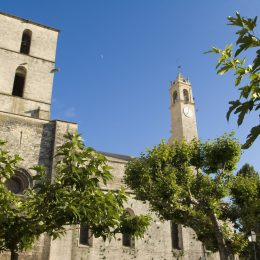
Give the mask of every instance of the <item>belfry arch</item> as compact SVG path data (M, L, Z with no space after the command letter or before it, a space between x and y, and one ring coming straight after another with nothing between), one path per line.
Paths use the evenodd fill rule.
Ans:
M28 29L25 29L23 32L21 44L20 49L20 53L26 54L29 55L30 53L31 41L32 35L32 31Z
M14 80L12 94L14 96L23 97L25 84L27 71L26 70L24 67L20 66L16 69Z

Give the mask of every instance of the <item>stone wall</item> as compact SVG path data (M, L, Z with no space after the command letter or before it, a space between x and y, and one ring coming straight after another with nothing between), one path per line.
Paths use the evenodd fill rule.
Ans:
M61 121L53 121L43 120L0 112L0 139L6 141L6 150L10 151L11 154L19 154L23 159L18 166L24 169L32 176L35 174L30 168L35 165L44 165L47 169L48 176L54 176L54 168L55 160L53 160L53 155L57 152L57 147L64 142L64 134L68 131L74 132L73 131L77 130L77 124ZM32 249L20 254L19 260L49 260L50 258L51 239L46 235L42 235L38 242L37 241ZM9 253L0 254L0 260L6 260L10 258ZM66 243L66 248L69 248L65 238L62 243ZM57 259L63 260L63 258L52 258ZM56 249L59 251L60 251L62 247ZM56 248L54 247L51 252Z
M52 165L53 147L55 126L54 122L31 118L29 117L23 117L6 113L0 113L0 139L7 141L6 148L12 153L16 153L20 155L24 160L20 162L19 167L23 168L30 172L32 172L28 169L37 164L45 165L48 169L50 171Z

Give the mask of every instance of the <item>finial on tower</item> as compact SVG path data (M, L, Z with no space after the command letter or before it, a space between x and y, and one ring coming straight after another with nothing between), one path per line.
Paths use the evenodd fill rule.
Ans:
M178 65L177 68L178 72L176 80L178 82L179 81L183 81L182 70L182 69L181 65Z
M175 81L172 82L174 83L179 81L183 81L184 77L183 79L182 72L182 67L180 62L180 58L178 58L176 59L177 67L177 73L178 71L177 77Z
M176 80L176 82L183 81L184 80L182 75L181 72L178 72Z
M178 74L181 74L181 69L182 69L181 65L179 65L177 66L178 72Z

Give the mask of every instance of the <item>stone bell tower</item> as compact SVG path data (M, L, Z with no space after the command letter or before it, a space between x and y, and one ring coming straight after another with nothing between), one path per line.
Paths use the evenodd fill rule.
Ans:
M57 39L59 31L53 28L38 24L34 22L0 12L0 65L0 111L13 114L42 119L50 119L50 112L53 80L55 68L55 59Z
M188 79L184 79L180 72L178 74L176 80L171 82L170 89L170 95L171 101L170 99L171 122L171 136L168 142L170 143L174 140L179 141L183 139L189 140L188 141L198 137L197 130L196 121L195 106L193 97L192 92L192 88L190 83Z
M0 140L6 141L6 147L10 152L19 154L23 159L19 164L15 174L8 184L9 189L17 194L23 194L24 190L32 185L32 177L34 173L30 168L35 165L44 165L50 178L54 176L55 161L54 157L57 147L64 141L63 137L66 132L72 129L72 131L76 130L78 124L56 120L50 120L51 101L55 68L56 47L59 30L22 18L0 12L0 122Z
M176 80L171 82L170 87L170 100L171 122L171 136L168 141L169 145L174 141L180 141L184 139L188 141L198 137L197 130L195 108L194 99L192 93L192 88L190 83L188 79L184 79L180 72L178 74ZM181 249L185 252L189 252L192 254L186 256L185 259L203 259L197 255L197 258L195 252L204 252L203 245L198 241L195 243L193 239L196 237L195 231L189 228L179 225L172 223L172 227L178 235L177 236L177 248ZM198 253L202 255L205 253Z

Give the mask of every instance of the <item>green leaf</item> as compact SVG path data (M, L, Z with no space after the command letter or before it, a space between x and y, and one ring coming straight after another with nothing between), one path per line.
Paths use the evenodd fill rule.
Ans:
M260 134L260 125L253 127L250 132L250 133L247 137L246 143L242 145L242 149L248 149L253 143Z
M241 81L243 76L241 75L237 77L235 81L235 86L238 86L239 85Z
M214 53L218 54L222 52L222 50L214 47L212 47L211 50L204 52L204 54L213 53Z
M224 63L226 64L222 66L217 72L219 75L222 75L226 73L233 68L233 66L232 62L226 62L228 63Z
M228 111L226 115L227 120L229 120L231 114L237 107L241 105L241 102L238 100L234 101L230 101L229 104L232 106L230 106Z

